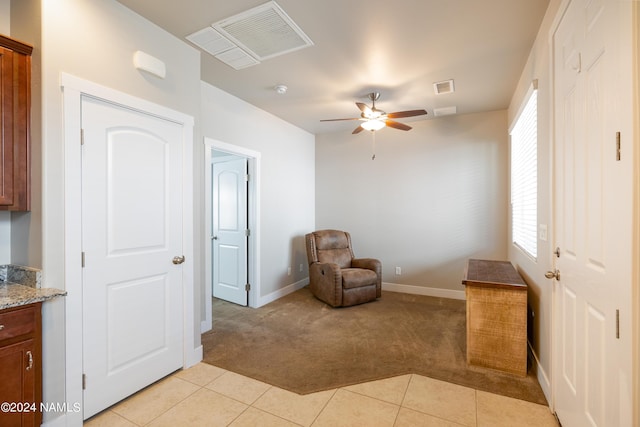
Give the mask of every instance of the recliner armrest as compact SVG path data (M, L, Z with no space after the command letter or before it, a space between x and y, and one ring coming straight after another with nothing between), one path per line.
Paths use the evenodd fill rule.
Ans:
M381 274L381 263L378 259L368 258L353 258L351 264L353 268L359 268L368 269L373 271L377 274Z
M376 293L377 298L381 297L382 274L381 269L381 263L378 259L368 258L354 258L351 263L352 267L357 268L367 269L371 270L375 272L377 276Z

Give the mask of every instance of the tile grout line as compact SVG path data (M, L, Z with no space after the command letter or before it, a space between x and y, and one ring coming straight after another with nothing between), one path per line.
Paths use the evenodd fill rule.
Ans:
M476 389L474 389L474 393L475 409L475 426L477 427L478 425L478 393Z
M165 414L172 409L182 402L184 401L203 388L203 386L200 386L191 382L178 377L174 377L174 374L169 375L175 378L197 386L199 388L193 392L189 394L158 415L147 422L147 423L143 424L143 426L147 426L157 419L161 416ZM138 424L132 421L134 424L138 425Z
M341 387L334 389L332 393L313 418L309 424L301 424L297 421L290 420L279 415L255 406L259 399L261 398L271 390L280 388L264 382L268 387L262 392L250 403L246 403L224 393L208 388L208 386L214 383L228 373L233 372L225 370L222 374L202 385L188 379L179 377L174 373L167 376L177 379L196 387L194 391L188 394L154 417L140 424L130 419L125 415L112 410L117 404L105 411L111 412L115 416L136 426L147 426L177 407L195 394L203 390L212 392L228 398L245 406L243 410L232 420L227 425L231 425L247 412L248 408L252 408L256 410L292 424L304 427L311 426L316 423L321 416L327 409L340 390L380 402L388 405L392 405L397 408L393 424L394 426L398 421L400 411L404 408L432 417L458 425L463 426L455 421L405 406L407 400L408 392L411 386L420 375L416 374L409 374L409 378L404 388L399 404L385 400L381 398L368 395L363 392L346 389L350 386ZM475 404L474 422L475 421L474 427L478 427L479 419L484 417L479 417L479 397L484 391L469 387L474 393L473 403ZM236 374L248 379L258 381L252 378L240 374ZM523 402L530 403L536 406L546 406L525 401ZM510 398L519 401L522 399Z
M256 402L270 390L274 387L273 386L268 384L266 384L270 386L261 394L255 399L253 401L251 404L247 404L243 402L239 402L245 404L246 408L241 412L230 422L226 425L228 426L232 425L235 421L239 419L248 409L252 408L257 410L261 410L260 409L253 406ZM224 396L233 400L237 400L223 393L218 393ZM275 416L275 414L272 414L266 411L262 411L271 415ZM210 383L212 383L216 380L214 380ZM248 378L250 377L245 377Z
M323 406L318 413L311 422L308 427L311 427L316 422L318 418L323 412L327 407L331 401L335 396L336 395L339 388L335 388L331 396Z

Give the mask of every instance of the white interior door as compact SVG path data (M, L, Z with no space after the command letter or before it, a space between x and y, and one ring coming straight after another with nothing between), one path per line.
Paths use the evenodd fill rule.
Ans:
M616 78L616 41L615 0L572 0L554 36L555 114L555 237L560 253L555 263L560 276L555 285L554 348L554 367L553 376L555 409L563 426L618 426L626 417L624 406L624 382L632 370L624 357L619 356L626 351L629 336L619 340L616 333L617 311L622 307L620 299L631 296L631 258L630 253L632 181L625 178L630 159L623 162L616 159L616 133L619 129L617 91L620 83Z
M248 290L245 288L248 282L247 245L247 159L241 158L233 160L213 163L212 170L212 186L213 190L212 207L213 234L212 238L213 296L219 298L242 305L247 305Z
M168 374L182 367L183 332L182 265L172 263L173 257L182 255L182 125L102 101L83 97L81 106L84 141L82 152L82 234L84 261L83 280L83 371L86 377L84 395L84 418L89 417Z

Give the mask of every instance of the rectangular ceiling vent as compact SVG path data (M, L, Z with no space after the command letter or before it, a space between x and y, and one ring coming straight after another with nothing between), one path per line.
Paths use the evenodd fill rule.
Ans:
M210 26L187 36L186 38L194 44L213 56L236 47L236 45L221 35Z
M259 61L264 60L313 45L311 40L293 21L275 1L271 1L231 17L212 24L212 27L239 47Z
M453 115L457 113L457 107L455 106L449 106L451 107L446 107L434 108L433 111L435 117L443 116L448 115Z
M451 80L447 80L439 82L434 83L434 90L436 95L452 93L455 91L454 86L454 81L452 78Z
M260 63L256 59L248 54L231 41L223 36L210 26L185 37L190 41L197 46L226 64L237 70L245 68Z

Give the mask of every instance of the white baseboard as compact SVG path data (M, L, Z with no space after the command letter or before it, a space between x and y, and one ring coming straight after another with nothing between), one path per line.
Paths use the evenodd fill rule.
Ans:
M386 291L403 293L421 295L436 297L465 300L465 292L447 289L427 287L399 284L386 282L382 282L382 290Z
M204 346L200 345L185 355L184 367L185 369L195 365L203 360L203 347Z
M201 322L200 333L202 334L211 330L212 328L212 320L210 319L206 320L204 320Z
M553 411L552 403L551 386L549 378L539 362L538 356L533 349L530 342L527 342L529 350L533 358L532 367L544 394L550 407Z
M267 295L260 297L256 308L267 304L285 296L298 290L309 284L309 280L310 279L306 278L299 281L277 290Z
M47 421L42 423L40 427L67 427L68 422L66 414L63 414L63 415ZM81 421L82 417L80 417Z

